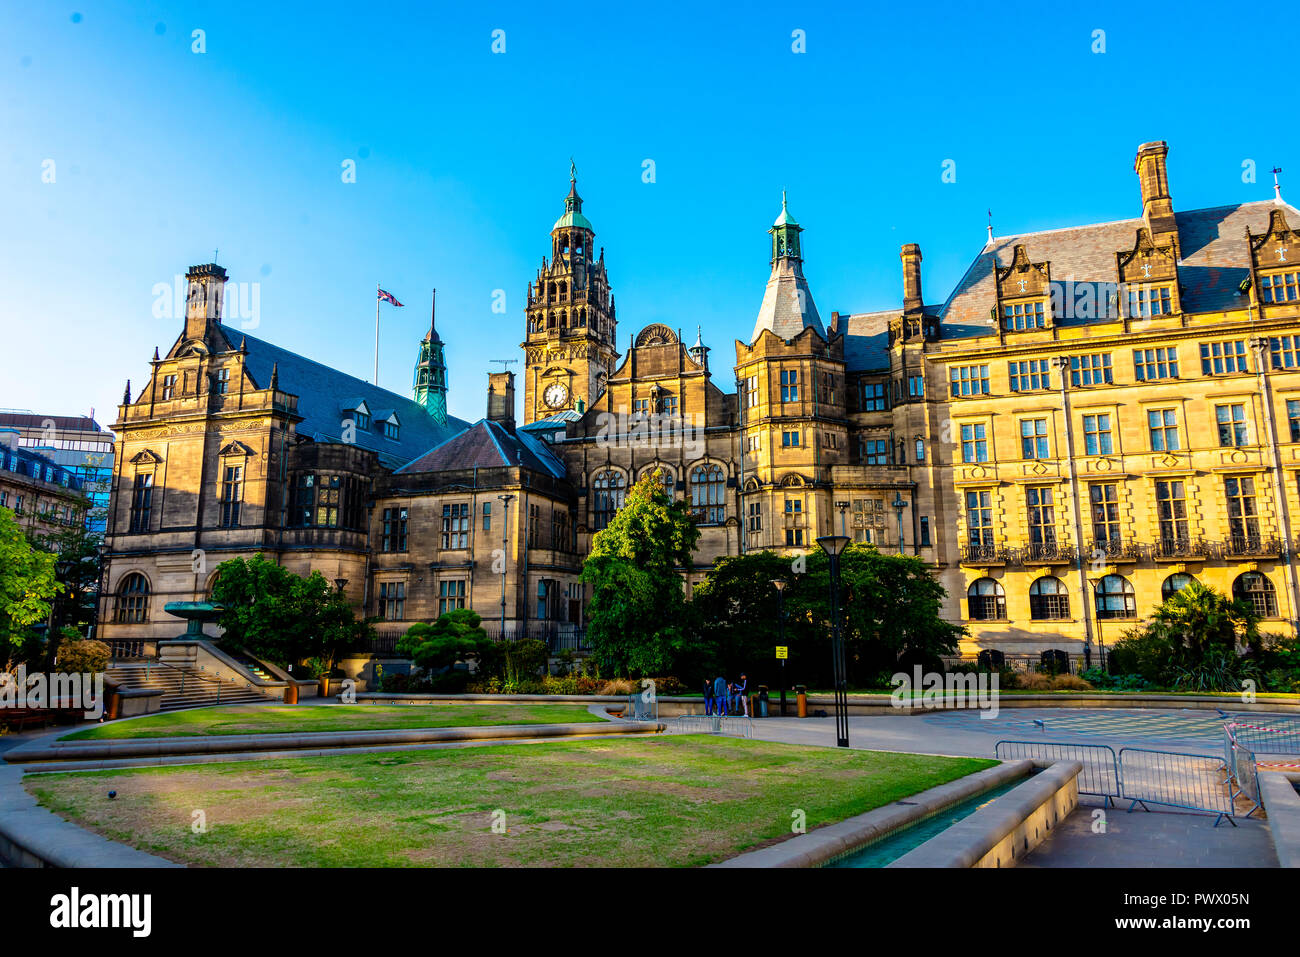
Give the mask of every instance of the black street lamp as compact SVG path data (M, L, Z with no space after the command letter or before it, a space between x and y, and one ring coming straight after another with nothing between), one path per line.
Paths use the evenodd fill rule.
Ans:
M850 542L848 536L832 536L818 537L817 542L827 555L830 563L830 595L832 622L832 648L837 746L849 748L846 667L839 607L840 555Z
M783 594L788 583L786 579L779 577L771 581L778 593L778 645L784 645L783 626L784 621ZM786 716L786 683L784 675L785 667L784 657L781 661L780 709L781 717Z
M107 568L107 559L110 553L110 547L102 540L96 549L99 563L99 571L96 588L95 605L95 618L93 635L97 640L102 633L100 628L104 613L103 603L104 595L104 581ZM116 646L110 645L111 650Z

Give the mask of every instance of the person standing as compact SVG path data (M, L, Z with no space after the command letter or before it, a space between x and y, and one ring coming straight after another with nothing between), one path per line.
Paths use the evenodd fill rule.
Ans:
M724 677L720 675L714 679L713 687L715 702L715 713L725 715L727 712L728 683Z
M714 699L712 685L709 679L705 678L703 682L703 694L705 706L705 712L706 716L712 715L714 707Z
M733 686L734 692L734 697L733 710L742 715L748 716L746 692L747 686L747 675L742 672L738 683Z

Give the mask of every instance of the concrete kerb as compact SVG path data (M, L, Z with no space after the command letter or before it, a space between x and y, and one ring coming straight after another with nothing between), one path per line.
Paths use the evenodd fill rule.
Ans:
M84 761L94 762L124 758L145 758L189 754L213 754L243 752L305 750L325 748L333 749L391 744L412 744L434 742L491 740L502 738L542 738L621 734L653 734L663 732L667 726L659 722L619 722L615 724L591 722L547 725L505 725L469 728L381 729L374 730L240 735L188 736L133 740L89 741L49 741L44 737L9 750L3 755L8 763L29 765L45 762Z
M23 772L20 768L0 766L0 860L12 867L127 867L131 868L176 867L180 865L109 840L66 821L40 806L22 785Z
M1104 692L1070 692L1036 693L1006 692L998 695L999 709L1040 708L1095 708L1196 710L1263 713L1300 713L1300 698L1259 698L1251 704L1234 697ZM354 694L356 704L410 704L593 703L625 704L628 696L561 695L407 694L366 692ZM942 707L910 705L896 707L890 694L851 694L848 699L849 715L924 715L946 710L978 710L978 706L956 707L949 698ZM704 714L704 698L697 696L661 696L657 698L660 718L692 713ZM827 695L814 695L807 698L810 711L834 709L834 697Z
M1300 868L1300 796L1293 781L1287 776L1276 772L1262 772L1258 775L1261 800L1267 815L1268 825L1280 866L1284 868Z
M967 868L1011 865L1039 844L1055 825L1066 819L1078 805L1077 778L1083 767L1080 761L1062 761L1051 765L939 834L890 863L888 867L911 868Z
M754 851L748 852L710 866L717 867L797 868L819 866L842 854L940 811L949 805L1029 774L1033 767L1030 761L1010 761L966 776L908 797L902 800Z

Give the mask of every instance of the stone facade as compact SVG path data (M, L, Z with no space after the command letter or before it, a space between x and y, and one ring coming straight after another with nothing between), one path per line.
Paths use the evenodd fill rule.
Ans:
M1078 651L1112 641L1190 577L1255 602L1273 633L1293 629L1298 607L1291 514L1300 504L1300 278L1297 210L1275 199L1185 212L1173 208L1163 142L1142 145L1135 160L1142 214L1127 220L999 238L990 236L956 287L942 302L925 301L919 245L901 247L902 304L887 310L820 317L805 273L803 231L785 204L771 230L771 274L750 339L734 343L734 365L715 384L709 348L660 323L640 329L619 355L613 294L574 182L527 303L522 424L514 423L514 375L491 376L487 417L472 426L449 419L443 436L414 451L354 445L319 420L352 413L359 400L314 413L315 430L304 436L296 407L303 393L245 371L245 357L274 347L241 345L228 326L193 321L166 359L156 359L149 387L120 410L112 588L129 569L161 574L166 594L193 598L205 585L189 567L194 547L220 557L265 547L296 570L313 567L342 580L366 613L391 617L385 636L464 603L509 635L540 634L562 646L582 633L585 595L578 580L582 559L637 477L659 469L675 495L689 502L703 532L688 582L694 585L719 557L755 550L806 551L824 534L843 534L925 560L950 592L944 614L971 630L963 650ZM289 526L292 476L319 473L354 479L362 499L349 527ZM239 529L222 529L222 477L235 460L247 463ZM157 527L131 537L132 489L153 474ZM367 411L412 420L395 395L371 388ZM187 390L164 401L157 392L161 375L184 376ZM220 398L202 384L219 368L231 369Z

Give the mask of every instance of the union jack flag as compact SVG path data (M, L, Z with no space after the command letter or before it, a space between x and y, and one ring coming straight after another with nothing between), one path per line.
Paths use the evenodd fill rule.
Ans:
M396 299L392 294L380 288L378 291L378 301L385 301L397 307L403 307L403 304Z

